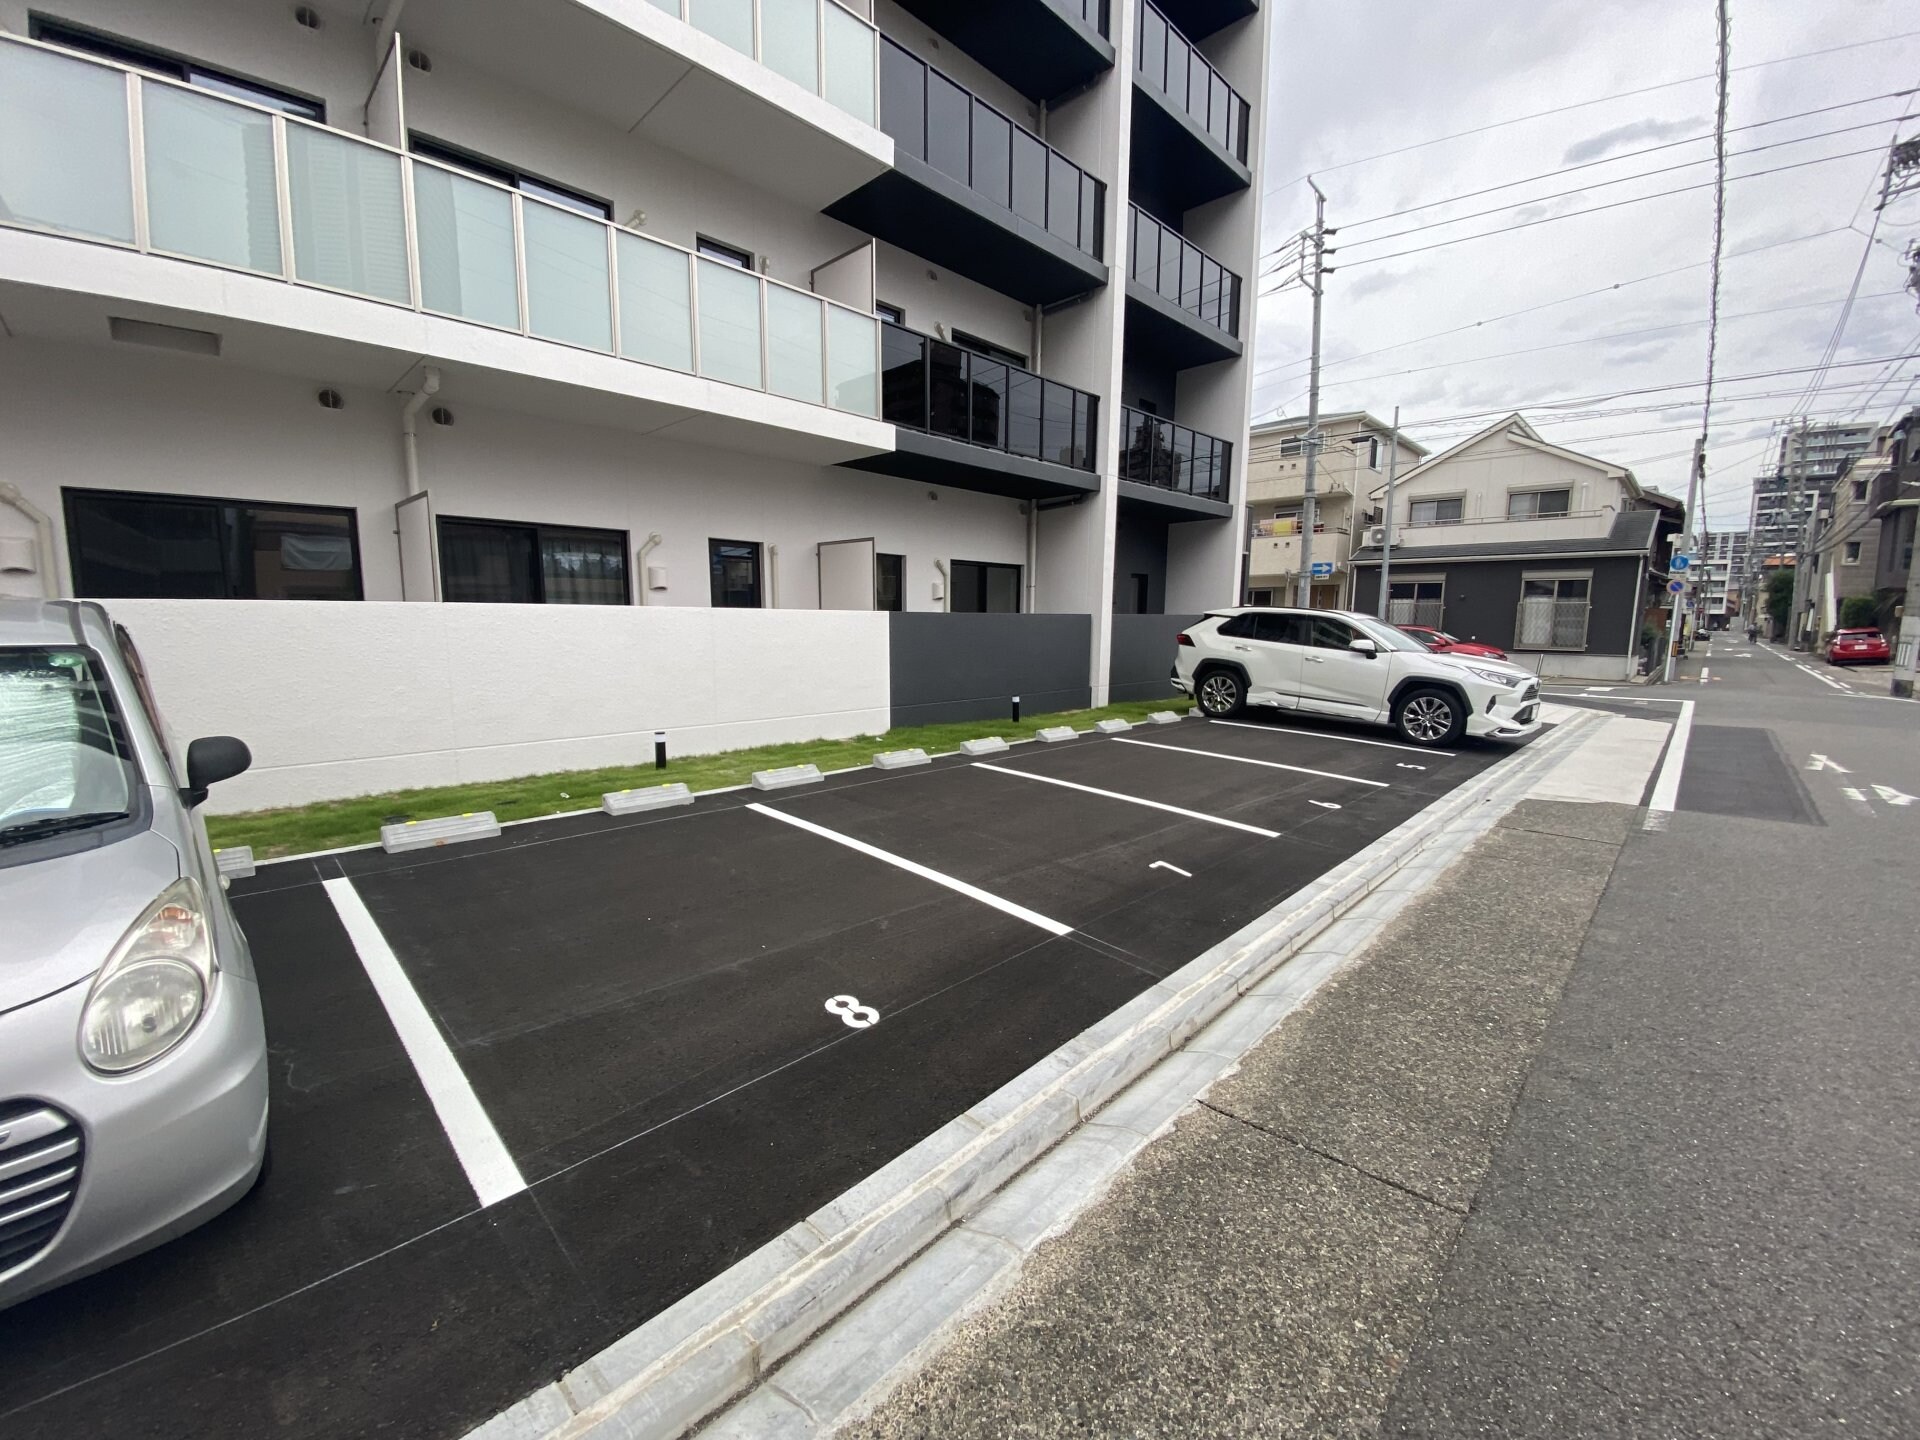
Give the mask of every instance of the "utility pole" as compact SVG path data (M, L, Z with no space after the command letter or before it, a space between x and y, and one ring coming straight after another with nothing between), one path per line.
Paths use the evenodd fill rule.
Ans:
M1684 572L1673 571L1670 566L1669 576L1680 581L1688 587L1677 593L1668 593L1671 604L1669 632L1663 679L1670 684L1674 678L1685 610L1684 602L1693 591L1691 568ZM1706 435L1704 431L1695 441L1683 523L1690 528L1697 523L1697 498L1703 491ZM1694 565L1705 563L1690 532L1680 538L1686 543Z
M1383 620L1388 619L1390 574L1394 511L1394 486L1397 468L1398 432L1398 418L1401 408L1396 405L1393 416L1383 517L1382 565L1376 611L1376 615Z
M1325 274L1332 272L1324 265L1326 235L1332 234L1324 224L1325 196L1309 176L1308 183L1315 196L1315 219L1312 231L1304 239L1311 252L1312 277L1308 284L1312 297L1309 403L1305 440L1306 454L1297 604L1302 608L1312 607L1312 542L1317 516L1316 487L1317 459L1321 441L1318 426L1321 356L1322 306ZM1303 255L1303 267L1308 257Z
M1800 426L1797 457L1792 466L1792 486L1788 513L1791 521L1805 498L1807 514L1799 525L1794 556L1794 581L1787 628L1786 642L1789 649L1801 649L1800 634L1807 592L1810 588L1807 559L1812 540L1813 520L1818 509L1819 487L1815 485L1811 497L1806 496L1804 484L1809 440L1809 422L1803 419Z

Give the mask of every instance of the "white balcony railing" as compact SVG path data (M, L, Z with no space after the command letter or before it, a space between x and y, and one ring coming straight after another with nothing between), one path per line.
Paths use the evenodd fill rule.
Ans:
M878 416L879 328L875 317L759 275L369 140L35 42L0 36L0 226L52 233L240 271L589 350L861 415Z
M878 31L871 23L831 0L648 0L653 5L806 88L866 124L876 124L878 81Z

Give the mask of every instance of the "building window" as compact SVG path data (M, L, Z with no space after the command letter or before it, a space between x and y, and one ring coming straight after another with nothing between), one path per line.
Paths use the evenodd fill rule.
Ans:
M1273 604L1273 591L1269 589L1254 589L1249 591L1247 603L1252 606L1269 606Z
M1585 650L1590 601L1591 572L1530 574L1523 576L1516 626L1516 645L1523 649Z
M1410 525L1430 525L1460 523L1464 514L1464 497L1455 496L1411 501L1409 521Z
M906 325L906 313L903 307L884 301L876 301L875 310L877 315L881 320L902 326Z
M1396 625L1420 625L1441 630L1444 612L1444 577L1409 577L1390 581L1388 589L1387 621Z
M762 608L761 548L758 543L725 540L709 540L711 603L714 608Z
M1306 451L1306 443L1304 437L1285 437L1278 443L1278 455L1283 458L1303 456Z
M1563 516L1570 514L1571 489L1545 490L1511 493L1508 502L1508 518L1518 520Z
M443 597L450 602L623 605L629 603L626 532L441 517L438 523Z
M875 609L882 611L896 612L904 610L904 556L897 554L877 553L875 557Z
M29 27L29 37L54 45L107 59L147 72L181 81L191 86L323 124L326 117L324 102L222 72L165 52L59 22L32 17Z
M961 613L1019 613L1022 566L955 560L952 564L950 610Z
M484 177L529 196L602 220L612 221L612 206L607 202L536 177L511 166L469 152L414 132L409 134L409 150L416 156Z
M951 332L952 343L989 359L1023 369L1027 368L1027 356L956 329Z
M704 236L696 235L696 249L699 256L741 269L750 271L754 270L754 257L752 252Z
M1366 438L1367 450L1367 465L1370 470L1377 472L1383 468L1382 459L1383 446L1378 436L1370 436Z
M1856 565L1860 563L1862 547L1862 541L1846 541L1844 545L1842 563L1846 565Z
M1864 479L1854 479L1852 483L1852 499L1856 501L1864 501L1867 496L1868 482Z
M359 600L363 592L354 511L340 508L70 489L63 492L75 592L89 598L207 598Z

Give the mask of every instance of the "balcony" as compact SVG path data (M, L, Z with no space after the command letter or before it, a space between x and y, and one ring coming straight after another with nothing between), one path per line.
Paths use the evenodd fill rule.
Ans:
M1102 260L1105 186L1040 139L887 37L881 36L881 128L895 141L894 169L827 208L828 215L1028 304L1046 304L1083 294L1107 283L1108 271Z
M1244 351L1238 333L1241 279L1178 233L1135 205L1129 207L1132 226L1131 271L1127 285L1127 320L1131 336L1177 369L1236 358Z
M1034 498L1095 492L1100 484L1094 472L1098 397L886 321L882 323L881 417L898 428L893 454L846 462L852 466L953 487L1022 498Z
M1122 497L1177 519L1222 518L1230 514L1232 443L1128 406L1122 409L1122 435L1126 445L1116 468Z
M878 31L834 0L407 0L402 28L407 46L442 60L454 59L645 139L816 211L888 169L892 147L876 126Z
M1299 523L1295 522L1262 522L1256 526L1250 543L1248 565L1248 576L1263 579L1298 576L1301 567L1302 535ZM1335 575L1343 573L1348 567L1352 546L1351 536L1343 529L1316 526L1312 541L1311 562L1317 564L1331 564Z
M1164 210L1181 212L1251 185L1249 164L1250 105L1150 0L1135 0L1139 27L1132 129L1135 192L1156 198Z
M1115 51L1109 40L1109 0L898 0L901 8L916 16L1030 99L1047 102L1083 86L1114 67Z
M878 417L878 322L872 316L629 230L345 133L127 69L21 40L0 42L0 305L11 319L45 338L98 340L119 315L213 331L217 352L245 364L386 388L420 361L441 366L466 399L727 446L831 461L888 448Z
M1178 24L1186 35L1194 39L1204 39L1228 25L1259 13L1259 0L1162 0L1162 8L1172 21Z

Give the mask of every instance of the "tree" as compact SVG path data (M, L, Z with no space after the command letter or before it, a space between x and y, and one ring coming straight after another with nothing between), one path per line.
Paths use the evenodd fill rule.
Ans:
M1863 628L1876 626L1878 622L1878 604L1874 596L1853 596L1843 598L1840 608L1839 628Z
M1766 595L1766 608L1769 615L1776 624L1783 626L1787 623L1794 593L1795 571L1793 567L1784 567L1775 571L1768 580Z

